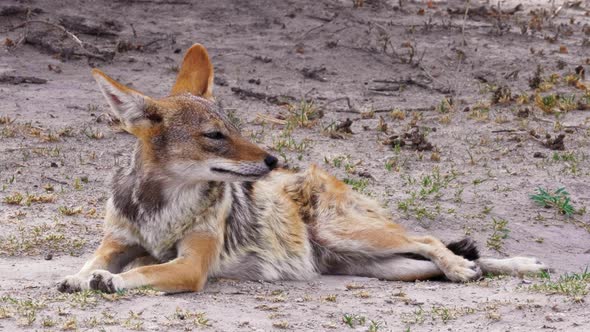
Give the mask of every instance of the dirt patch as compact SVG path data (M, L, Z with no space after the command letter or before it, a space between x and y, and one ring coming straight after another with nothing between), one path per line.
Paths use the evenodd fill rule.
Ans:
M0 118L0 329L55 329L170 330L205 328L212 330L458 330L589 330L590 318L585 315L589 277L581 272L590 264L590 184L590 120L587 76L590 22L587 2L504 2L500 8L479 2L460 2L354 1L242 1L84 1L27 1L6 1L0 7L1 55ZM203 293L167 296L145 289L109 296L93 293L67 295L57 294L53 283L79 269L99 242L112 167L128 162L134 141L129 135L112 129L107 107L89 72L95 66L124 83L154 97L164 96L172 85L184 50L197 41L207 46L216 70L214 93L248 138L269 149L292 168L304 168L316 162L355 189L380 201L410 232L435 234L447 242L468 235L476 239L484 256L533 255L556 269L552 276L486 279L471 284L388 282L364 278L327 276L304 282L265 282L212 280ZM566 187L571 216L536 204L530 198L540 187L551 193ZM401 144L385 144L394 134Z

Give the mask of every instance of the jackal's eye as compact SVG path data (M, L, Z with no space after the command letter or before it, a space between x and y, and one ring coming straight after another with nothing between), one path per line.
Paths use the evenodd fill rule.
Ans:
M218 131L216 131L212 132L205 133L202 135L208 138L213 139L219 140L225 138L224 134Z

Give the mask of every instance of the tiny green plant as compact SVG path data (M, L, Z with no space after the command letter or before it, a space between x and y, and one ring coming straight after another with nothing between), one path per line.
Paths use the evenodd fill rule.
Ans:
M243 126L242 120L237 116L236 111L235 109L226 109L226 113L230 121L236 128L241 129Z
M504 219L500 218L496 219L497 218L492 217L493 226L492 224L493 231L492 235L488 238L487 242L487 246L492 249L499 251L502 249L504 243L504 239L508 238L508 235L510 231L507 227L508 221Z
M343 322L351 328L353 328L358 325L364 326L366 322L366 318L363 316L358 315L354 314L344 314L343 317Z
M452 104L446 97L444 98L443 98L441 102L437 105L436 110L440 113L449 113L452 109Z
M81 190L83 189L83 185L81 183L80 178L75 178L73 186L75 190Z
M327 295L324 299L325 301L330 302L336 302L337 300L337 295L335 294L331 294Z
M589 290L588 286L590 283L590 272L586 266L586 269L580 273L567 273L561 276L556 280L551 280L551 275L547 272L543 272L539 276L543 283L533 285L529 287L529 290L550 294L559 294L568 296L575 302L583 302L585 295L587 295Z
M315 106L313 101L301 100L299 105L292 105L289 110L290 111L290 115L287 120L287 127L291 129L299 127L310 128L314 126L318 119L322 117L321 111Z
M100 139L104 138L104 134L99 130L100 129L88 127L83 131L86 136L91 139Z
M348 314L344 314L343 317L343 322L347 325L352 328L354 327L354 319L353 315Z
M23 201L24 197L22 194L17 192L12 195L4 197L4 202L7 204L14 205L18 205Z
M370 320L370 322L368 330L370 332L376 332L382 327L382 323L374 320Z
M14 122L14 119L12 119L8 116L0 116L0 125L9 124L10 124Z
M553 192L548 192L550 191L539 187L536 194L530 196L531 199L536 203L546 208L555 208L558 212L567 216L571 216L575 211L574 207L571 204L569 194L564 187L559 188Z
M351 186L353 190L360 192L363 192L367 187L369 183L369 180L365 178L361 179L360 179L347 178L343 179L343 182Z
M63 215L67 216L71 216L79 214L82 212L82 207L72 208L65 206L61 206L59 207L58 208L58 212L59 212Z

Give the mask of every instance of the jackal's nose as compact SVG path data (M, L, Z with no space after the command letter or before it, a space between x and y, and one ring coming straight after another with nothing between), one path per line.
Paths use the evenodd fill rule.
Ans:
M272 169L276 168L278 163L278 159L275 157L271 155L267 155L264 160L265 164L269 167L268 168L272 170Z

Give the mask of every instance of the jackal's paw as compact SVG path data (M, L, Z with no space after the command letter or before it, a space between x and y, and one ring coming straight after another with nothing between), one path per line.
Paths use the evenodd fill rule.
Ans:
M123 284L123 279L119 275L113 274L108 271L104 270L95 270L90 277L89 283L90 289L97 290L107 293L114 293L120 290L124 289Z
M481 276L482 273L480 268L475 262L464 259L458 256L457 259L453 259L444 273L447 278L452 281L457 282L465 282L477 279Z
M69 275L57 283L57 291L64 293L72 293L80 291L85 289L89 289L88 281L76 275Z
M514 257L509 259L513 267L514 272L519 275L532 274L536 274L543 271L548 271L551 269L536 258L532 257Z

